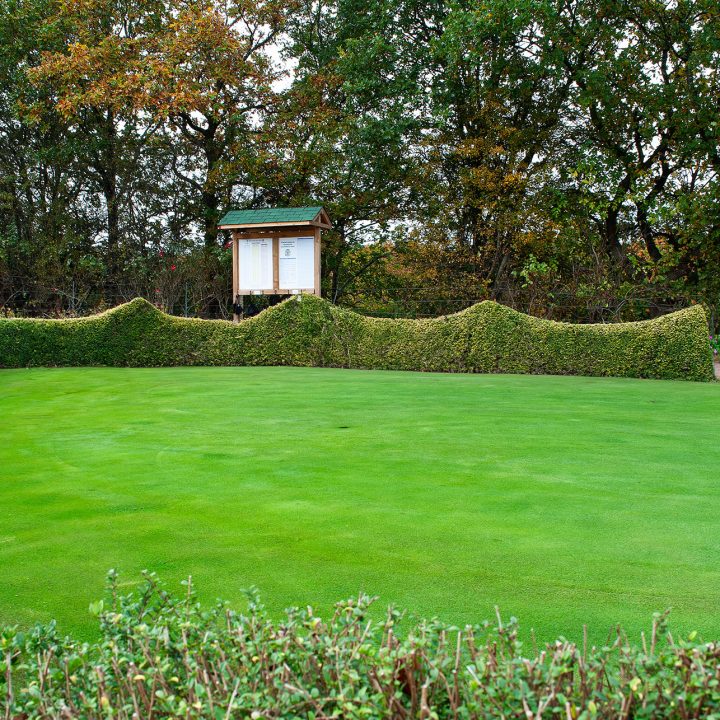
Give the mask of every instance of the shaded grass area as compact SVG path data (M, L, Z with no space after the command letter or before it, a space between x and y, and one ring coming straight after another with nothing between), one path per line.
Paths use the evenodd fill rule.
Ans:
M454 623L477 622L492 616L495 603L545 640L560 634L578 639L584 622L596 642L618 621L634 634L648 627L652 612L672 607L671 627L720 637L720 556L720 509L718 423L720 386L663 381L560 377L447 375L277 367L273 368L63 369L9 370L0 372L0 509L0 622L25 624L55 617L63 630L92 635L95 620L87 613L88 603L101 595L106 569L116 567L127 585L138 582L140 569L153 569L171 584L192 573L202 598L241 602L241 589L256 584L270 609L309 603L326 611L334 601L363 590L427 616L434 614Z

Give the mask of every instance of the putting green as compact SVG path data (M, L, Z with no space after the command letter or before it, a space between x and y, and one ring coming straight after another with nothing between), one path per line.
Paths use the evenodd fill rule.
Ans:
M495 603L545 640L560 633L578 639L586 622L592 639L601 640L617 621L635 636L649 625L652 612L672 607L671 628L720 638L720 501L719 384L568 377L449 375L290 368L65 369L0 371L0 512L0 622L26 624L55 617L63 630L92 635L94 622L86 607L101 595L106 570L117 567L127 588L144 568L157 571L172 587L192 573L202 598L241 602L241 589L256 584L271 610L308 603L327 611L333 601L364 590L417 612L461 624L491 618Z

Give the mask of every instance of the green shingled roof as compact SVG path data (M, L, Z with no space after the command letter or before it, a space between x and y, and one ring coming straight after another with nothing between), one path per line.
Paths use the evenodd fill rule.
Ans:
M219 221L219 225L237 225L294 222L309 222L315 219L323 207L318 206L314 207L276 208L249 210L236 210L227 212Z

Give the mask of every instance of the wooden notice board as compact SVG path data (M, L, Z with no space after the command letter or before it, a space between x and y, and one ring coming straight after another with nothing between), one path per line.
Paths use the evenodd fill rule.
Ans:
M278 295L321 294L321 230L331 228L329 217L323 208L318 206L305 208L274 208L255 210L230 211L220 220L219 228L231 232L233 247L233 295L236 304L246 295Z

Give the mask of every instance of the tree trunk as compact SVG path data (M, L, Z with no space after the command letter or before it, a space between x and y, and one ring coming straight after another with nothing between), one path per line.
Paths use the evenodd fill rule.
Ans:
M219 212L218 214L219 200L217 194L209 190L204 189L202 193L203 214L204 228L204 244L206 248L211 248L216 247L217 243Z
M340 283L340 270L345 248L344 245L345 241L343 237L341 246L338 249L334 256L334 261L329 272L330 278L330 299L333 304L337 304L344 290Z
M120 269L119 265L120 245L119 211L118 206L116 176L109 173L103 183L103 193L107 208L107 221L108 231L107 254L108 274L112 277L116 276Z
M620 263L624 259L624 255L619 236L618 225L618 219L620 211L618 207L611 207L606 214L603 225L603 238L607 254L614 261Z
M206 161L206 177L201 197L203 209L204 237L204 244L207 249L217 246L219 211L220 202L214 177L214 172L221 158L221 149L215 139L214 134L215 129L211 126L203 144L203 148Z
M661 259L661 253L655 241L653 232L648 217L647 208L641 203L636 204L636 216L641 236L648 252L652 260L656 262Z
M118 165L116 128L113 114L109 111L103 120L104 151L101 155L104 161L98 170L102 180L102 191L106 206L107 220L107 262L108 276L112 279L116 278L120 270L120 248L121 240L117 185Z

